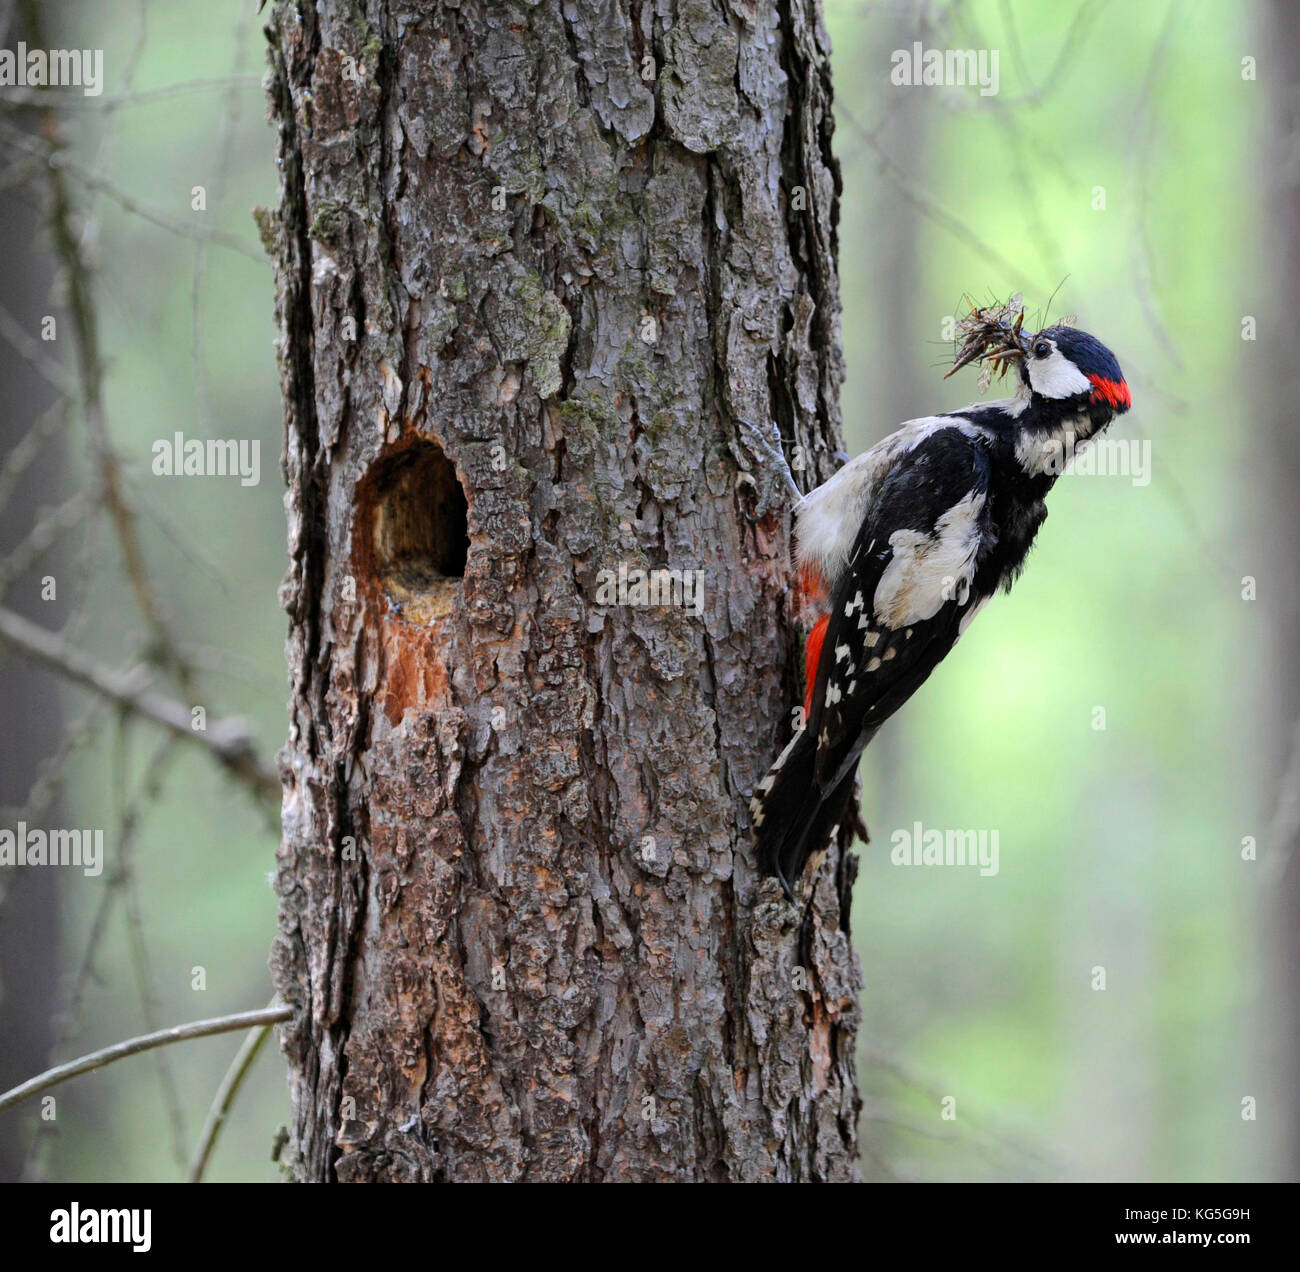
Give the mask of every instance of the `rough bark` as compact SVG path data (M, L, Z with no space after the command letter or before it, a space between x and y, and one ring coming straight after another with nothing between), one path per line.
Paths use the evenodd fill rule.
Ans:
M853 858L832 848L793 907L754 868L746 799L791 728L800 641L788 568L787 516L747 517L772 478L740 423L777 424L805 485L829 475L839 438L839 339L828 45L817 0L521 0L280 2L270 20L272 114L279 127L283 202L262 224L277 265L291 561L284 587L291 689L274 973L297 1018L283 1032L293 1100L293 1170L300 1180L840 1180L856 1176L855 1032L859 975L846 928ZM704 610L601 602L599 570L702 569Z

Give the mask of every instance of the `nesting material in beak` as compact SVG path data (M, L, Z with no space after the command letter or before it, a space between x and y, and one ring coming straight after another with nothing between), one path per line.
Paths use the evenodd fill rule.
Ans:
M1014 361L1026 357L1030 338L1023 333L1024 312L1023 299L1019 293L1002 305L980 307L972 305L969 314L957 321L956 330L959 341L953 367L944 377L948 378L965 366L976 361L984 363L980 378L980 388L986 388L993 378L1004 376Z

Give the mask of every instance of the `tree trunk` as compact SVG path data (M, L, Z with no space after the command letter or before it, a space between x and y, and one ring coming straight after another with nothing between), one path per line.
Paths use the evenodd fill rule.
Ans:
M840 365L828 45L817 0L463 0L281 0L271 17L272 111L279 127L283 202L261 225L277 264L290 538L288 659L292 684L274 973L297 1018L283 1031L293 1100L292 1169L300 1180L807 1180L855 1178L857 1098L853 1069L859 975L846 927L853 863L841 842L806 879L796 907L755 870L746 799L791 729L800 649L784 516L748 517L776 475L745 427L777 424L804 486L829 475L838 443ZM638 570L699 571L703 584L645 602Z
M1300 1112L1293 1097L1300 1068L1300 1004L1295 996L1300 974L1300 804L1300 688L1294 674L1296 650L1300 645L1300 525L1295 492L1300 486L1300 457L1297 453L1295 405L1300 386L1295 350L1300 344L1300 170L1300 111L1291 74L1267 79L1271 93L1269 143L1260 160L1257 175L1264 221L1270 233L1261 246L1275 293L1259 321L1261 363L1250 369L1265 413L1258 453L1259 559L1264 566L1259 583L1260 610L1274 643L1264 689L1272 714L1262 722L1269 754L1277 754L1276 765L1265 769L1269 782L1263 789L1277 792L1261 863L1272 903L1269 947L1268 1041L1285 1049L1271 1098L1290 1118L1272 1177L1290 1182L1300 1178ZM1261 43L1282 56L1280 65L1294 67L1300 51L1300 16L1294 5L1275 0L1261 16Z
M5 868L0 877L0 1090L6 1090L47 1067L56 1041L55 1016L64 1007L61 870ZM57 782L29 809L28 798L47 764L58 754L67 722L51 679L5 651L0 654L0 703L11 726L0 730L0 825L10 829L26 815L38 826L63 826L69 814ZM42 316L57 310L50 296L54 278L41 239L41 218L28 189L8 181L0 194L0 259L4 259L5 306L33 340L39 339ZM0 490L0 561L33 532L56 492L66 488L62 429L45 441L7 493ZM5 408L0 414L0 467L9 464L55 404L55 393L9 339L0 340L0 385L4 386ZM75 591L67 553L57 546L0 591L0 604L45 627L58 628L68 621L69 598ZM0 1183L18 1181L27 1162L39 1168L24 1115L15 1109L0 1122ZM0 16L0 47L13 48L21 41L45 48L43 35L34 36L19 12L11 25ZM42 577L57 578L57 599L42 600ZM36 1134L55 1130L64 1123L38 1121ZM5 121L33 129L31 113ZM60 1098L57 1106L62 1117L70 1106Z

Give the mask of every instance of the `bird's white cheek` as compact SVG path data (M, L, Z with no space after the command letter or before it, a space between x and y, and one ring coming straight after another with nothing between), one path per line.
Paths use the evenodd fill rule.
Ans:
M1043 397L1057 399L1070 397L1092 390L1091 382L1071 361L1058 352L1054 352L1048 359L1029 362L1029 376L1033 390Z

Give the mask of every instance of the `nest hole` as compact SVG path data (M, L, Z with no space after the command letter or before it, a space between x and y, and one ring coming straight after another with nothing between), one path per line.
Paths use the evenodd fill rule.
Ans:
M455 469L436 442L420 440L381 462L374 477L372 557L378 580L396 609L410 621L429 622L448 612L464 574L469 545L466 496Z

